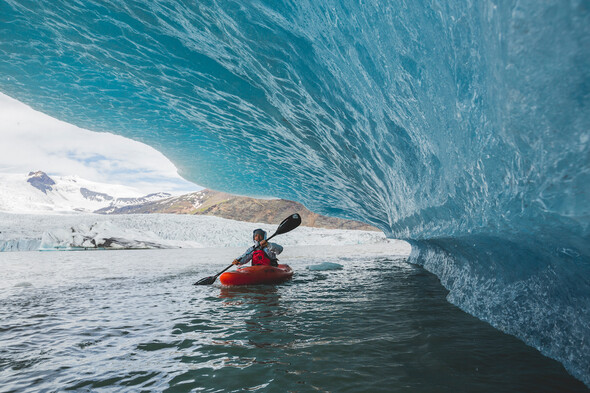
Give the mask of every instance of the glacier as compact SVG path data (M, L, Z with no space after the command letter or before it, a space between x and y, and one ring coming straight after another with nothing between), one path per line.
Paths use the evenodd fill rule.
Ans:
M163 214L141 214L108 216L93 214L20 214L0 212L0 251L54 251L77 250L155 249L178 248L237 248L236 257L252 244L251 231L255 228L264 228L271 233L277 230L277 225L243 222L211 216ZM280 244L289 247L324 247L337 246L337 251L347 247L361 246L365 252L406 257L410 254L411 247L406 241L387 239L383 233L376 231L344 230L305 227L301 226L297 231L281 235Z
M1 0L0 5L0 91L54 117L90 130L111 132L149 144L172 160L183 177L209 188L243 195L287 198L300 202L315 212L367 222L381 228L388 237L407 239L413 246L411 260L437 274L449 291L449 300L471 314L539 349L544 354L561 361L569 372L590 386L590 241L589 231L590 144L590 3L586 0L509 0L408 2L400 0L372 2L346 0L286 1L201 1L137 0L72 2L63 0Z

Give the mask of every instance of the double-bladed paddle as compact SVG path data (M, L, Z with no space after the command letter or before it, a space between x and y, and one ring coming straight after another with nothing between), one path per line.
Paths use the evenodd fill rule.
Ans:
M274 236L286 233L298 227L301 223L301 218L299 214L295 213L283 220L279 225L275 233L267 239L267 242L273 238ZM206 277L194 283L194 285L210 285L214 283L217 277L233 266L233 264L231 264L216 275L212 276Z

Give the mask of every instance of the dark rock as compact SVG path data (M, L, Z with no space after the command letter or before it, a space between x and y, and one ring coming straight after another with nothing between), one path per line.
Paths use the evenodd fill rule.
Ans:
M47 174L41 171L31 172L28 174L29 178L27 181L34 187L38 189L47 195L47 191L51 191L53 190L52 186L56 184Z
M86 188L80 188L80 191L83 197L90 200L97 201L109 201L114 199L113 197L105 193L101 193L90 190Z

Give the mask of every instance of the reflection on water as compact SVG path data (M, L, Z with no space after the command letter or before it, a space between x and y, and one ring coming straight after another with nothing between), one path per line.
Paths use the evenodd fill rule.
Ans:
M43 282L31 280L32 286L13 286L0 292L0 378L6 391L41 391L45 390L206 392L229 391L300 392L317 391L424 392L457 391L483 392L516 391L552 392L588 391L583 385L569 376L558 363L542 356L535 350L462 312L445 301L446 292L435 276L402 260L367 258L337 259L343 269L328 271L311 271L291 262L297 273L291 282L275 286L192 286L196 276L211 275L224 266L195 265L195 252L169 250L156 252L102 253L77 253L77 260L62 262L57 254L50 255L44 270L51 272ZM5 265L1 268L15 276L22 265ZM113 260L96 260L95 255L107 255ZM95 272L101 276L89 277L88 272ZM27 281L16 276L14 282Z
M221 286L219 298L224 299L224 306L238 306L251 308L253 312L249 318L244 319L244 330L255 336L266 337L270 337L274 330L272 322L288 313L280 304L280 293L277 285L261 285L257 286ZM258 348L273 347L284 347L285 343L277 343L271 341L248 339L246 345ZM281 363L275 360L261 362L262 364ZM229 341L224 341L224 344L233 345Z
M276 285L262 285L240 286L224 286L222 285L219 290L219 298L224 299L233 299L235 298L259 304L268 304L269 301L274 303L276 301L280 298L278 286Z

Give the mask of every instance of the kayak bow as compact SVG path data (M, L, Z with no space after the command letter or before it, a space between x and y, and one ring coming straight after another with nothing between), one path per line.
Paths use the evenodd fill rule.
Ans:
M236 271L222 273L219 278L221 283L228 286L239 285L277 284L291 279L293 275L292 269L287 265L280 264L276 267L265 265L258 265L241 268Z

